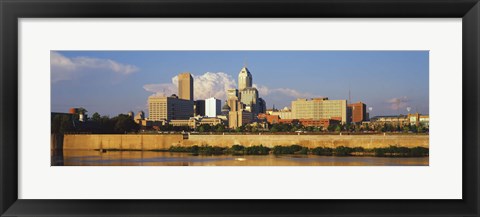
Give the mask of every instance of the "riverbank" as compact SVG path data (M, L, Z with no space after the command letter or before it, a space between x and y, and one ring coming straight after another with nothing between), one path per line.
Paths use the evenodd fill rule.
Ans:
M408 134L392 135L301 135L207 135L184 135L180 134L164 135L138 134L66 134L61 141L52 135L52 143L63 143L62 145L52 144L52 147L65 150L98 150L102 149L111 150L115 149L122 150L166 150L178 146L182 147L201 146L231 147L234 145L240 145L246 147L258 146L261 145L270 148L277 146L283 146L298 145L308 148L325 147L333 149L340 146L352 148L361 147L366 149L383 148L394 146L411 148L418 147L429 148L429 135L423 135Z
M230 155L234 156L253 155L267 155L271 154L276 155L307 155L330 156L355 156L384 157L429 157L429 149L422 147L414 147L412 148L393 146L382 148L378 148L366 149L362 147L355 147L353 148L341 146L334 148L323 147L309 148L298 145L284 146L276 146L272 148L269 148L262 145L247 147L239 145L234 145L231 147L205 146L193 146L173 146L166 150L152 150L150 151L179 153L189 153L193 155L204 155L208 156L215 155ZM105 153L105 152L128 151L141 151L143 150L100 149L95 150Z

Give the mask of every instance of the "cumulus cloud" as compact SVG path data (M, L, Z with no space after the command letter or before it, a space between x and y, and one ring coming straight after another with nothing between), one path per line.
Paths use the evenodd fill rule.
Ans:
M194 79L194 93L195 99L206 99L212 97L223 100L226 100L226 89L236 88L236 80L231 76L222 72L207 72L202 75L197 76L193 75ZM302 92L288 88L270 88L264 85L252 84L259 92L260 97L266 99L268 104L285 105L289 105L289 102L297 98L308 98L313 96L313 94ZM160 96L168 96L178 93L178 77L174 76L171 80L171 83L145 84L143 87L146 91L151 92L155 95Z
M281 95L296 98L308 98L314 96L310 93L302 92L292 89L288 88L269 88L266 86L255 84L253 84L253 87L257 88L258 91L260 96L277 95Z
M198 76L192 75L194 78L194 95L195 99L204 99L212 97L219 99L226 99L226 90L231 88L235 88L235 79L231 76L225 73L221 72L214 73L210 72L207 72L202 75ZM164 96L168 96L174 94L178 94L178 76L175 76L171 79L172 83L148 84L144 85L143 87L146 91L155 93L154 95Z
M169 83L165 83L161 84L147 84L143 86L144 89L149 92L153 92L155 96L169 96L173 94L178 94L177 91L177 85L176 85Z
M107 71L112 72L123 75L127 75L139 71L139 68L133 65L125 64L114 61L109 59L105 59L88 57L74 57L70 58L65 56L58 52L52 51L50 56L51 66L51 81L52 83L63 80L71 80L80 76L81 76L82 72L91 71Z
M389 104L389 108L393 110L397 110L406 108L410 99L409 101L408 97L405 96L401 97L392 98L385 101Z
M206 72L205 74L198 76L194 76L194 88L195 90L194 95L196 99L204 99L212 97L219 99L226 99L226 90L236 87L236 83L232 76L222 72L213 73L211 72Z

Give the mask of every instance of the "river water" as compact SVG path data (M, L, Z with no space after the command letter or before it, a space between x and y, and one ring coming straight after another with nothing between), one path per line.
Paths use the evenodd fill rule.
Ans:
M257 156L253 155L241 156L224 155L210 156L194 155L187 153L156 152L148 151L111 151L103 153L99 151L83 151L65 150L56 152L52 151L51 166L429 166L429 157L411 158L373 157L355 157L351 156L347 157L320 156L312 155L273 155Z

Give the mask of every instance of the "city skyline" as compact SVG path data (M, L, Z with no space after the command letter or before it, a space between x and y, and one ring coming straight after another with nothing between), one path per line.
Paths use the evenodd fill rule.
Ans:
M248 65L249 70L254 74L253 86L257 88L261 97L265 99L268 108L275 108L291 107L290 102L298 98L328 97L332 99L352 99L351 103L361 101L373 108L370 116L406 114L409 106L413 112L428 114L428 51L96 51L92 52L82 51L51 51L52 86L52 111L62 112L71 107L84 107L89 111L112 116L130 111L137 112L141 110L148 112L146 100L151 95L163 95L179 94L177 90L178 73L189 72L193 75L195 83L194 99L220 98L225 103L226 89L237 88L237 74L244 65Z

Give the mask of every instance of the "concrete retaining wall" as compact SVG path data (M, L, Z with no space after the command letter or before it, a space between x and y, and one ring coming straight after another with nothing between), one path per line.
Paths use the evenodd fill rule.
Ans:
M355 135L212 135L193 135L189 137L189 139L184 141L184 145L196 145L229 146L236 144L247 146L259 145L261 144L268 147L272 147L276 145L289 145L296 144L311 148L320 146L327 147L335 147L339 146L372 148L379 147L386 147L392 145L410 147L414 147L418 146L427 147L429 146L429 139L428 135Z
M182 145L183 140L182 135L143 135L139 134L135 135L116 135L94 134L88 135L64 135L64 149L72 149L79 150L83 149L87 150L100 149L139 149L143 150L162 149L167 149L172 146L178 145Z
M420 146L429 148L429 135L321 135L190 135L188 139L184 139L182 135L144 135L140 134L134 135L118 135L90 134L88 135L64 135L63 148L73 150L113 149L139 149L144 150L163 149L167 149L172 146L179 146L205 145L230 147L235 144L246 146L261 145L271 147L278 145L289 145L296 144L312 148L320 146L329 147L345 146L350 147L362 147L366 148L385 147L393 145L408 147L413 147Z

